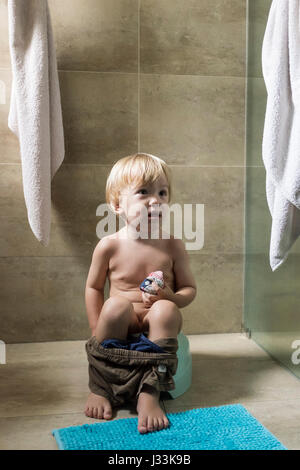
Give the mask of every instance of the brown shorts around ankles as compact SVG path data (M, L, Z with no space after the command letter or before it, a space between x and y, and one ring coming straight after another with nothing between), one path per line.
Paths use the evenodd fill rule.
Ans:
M109 400L112 406L118 406L131 401L136 400L144 384L147 384L159 391L164 391L173 390L175 387L173 376L176 372L178 361L176 352L178 348L178 344L177 337L163 338L154 342L166 352L162 353L138 351L118 348L104 348L98 341L94 335L87 342L85 346L89 365L89 389L95 394L103 396Z

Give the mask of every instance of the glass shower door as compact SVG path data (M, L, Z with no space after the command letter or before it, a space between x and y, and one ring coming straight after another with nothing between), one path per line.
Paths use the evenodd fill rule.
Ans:
M265 184L266 180L266 174L262 158L262 139L267 95L261 68L261 53L262 43L271 4L271 0L248 0L247 37L247 99L246 140L246 189L245 212L245 253L244 326L254 341L264 348L267 352L284 365L300 378L300 237L295 243L287 259L276 271L272 272L269 262L269 249L271 229L271 216L267 204Z

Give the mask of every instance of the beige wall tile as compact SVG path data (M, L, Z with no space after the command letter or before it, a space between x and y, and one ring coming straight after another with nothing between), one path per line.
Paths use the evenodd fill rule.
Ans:
M84 297L85 284L90 263L90 259L86 257L32 257L0 257L0 271L5 274L2 279L0 287L1 307L1 317L0 338L7 343L46 341L87 338L90 332L85 310Z
M174 188L174 197L172 201L182 204L204 204L204 243L201 253L224 252L237 252L239 253L243 251L243 227L244 193L243 188L244 170L240 167L196 167L172 166L172 176ZM188 241L186 237L183 238Z
M8 31L8 17L7 0L0 0L0 29L1 33L0 50L0 68L10 68L11 64L10 63L9 40Z
M59 69L72 70L130 72L137 73L138 61L138 0L86 0L48 0L49 6L58 66ZM0 53L0 68L11 68L8 33L8 21L7 0L0 0L0 28L1 32Z
M21 164L1 164L0 181L1 192L0 193L0 213L1 219L11 217L15 218L19 218L23 217L26 213L26 208L24 198L23 188L22 183L22 177Z
M58 65L59 69L72 70L130 72L137 73L138 61L138 50L137 46L138 36L138 0L90 0L86 1L78 0L49 0L49 4L55 41Z
M138 80L136 74L111 74L68 72L60 72L59 76L61 95L65 142L65 157L64 162L71 163L112 163L119 158L137 151L138 139ZM11 84L12 76L10 70L0 70L0 79L3 83L5 88L5 104L0 104L0 163L15 162L19 164L21 160L18 139L8 126L8 118L10 102Z
M59 72L60 81L66 149L65 162L70 163L86 163L111 164L120 157L137 151L137 133L138 111L137 74L112 74L69 72Z
M185 307L182 311L184 321L183 326L183 330L185 334L217 333L241 332L243 305L243 255L235 254L226 254L220 255L214 254L190 255L190 266L197 283L197 295L191 304Z
M189 165L244 165L244 148L245 80L237 77L212 77L161 75L141 75L140 108L140 150L156 155L159 153L166 157L167 163Z
M8 118L10 105L11 87L12 75L10 70L0 69L0 76L1 88L4 94L2 97L6 100L0 102L0 163L20 163L21 159L19 149L19 143L18 139L8 126Z
M55 214L52 209L51 231L49 244L46 248L38 242L31 229L26 216L21 218L11 217L0 217L1 226L0 247L0 256L40 256L44 257L53 256L90 256L99 240L96 234L96 228L99 218L95 216L82 219L78 217L74 219L64 219L63 214Z
M40 244L34 235L29 225L23 192L21 165L1 164L0 183L1 190L0 199L0 222L2 228L0 238L0 256L89 256L99 240L97 233L97 224L102 218L96 214L97 207L105 201L105 183L110 167L87 165L62 165L52 180L52 202L50 244L46 247Z
M141 17L140 21L141 39L141 73L148 73L218 75L243 76L245 72L245 51L246 39L245 35L246 15L246 0L209 0L192 0L185 2L178 0L169 0L162 2L158 0L142 0L141 5Z

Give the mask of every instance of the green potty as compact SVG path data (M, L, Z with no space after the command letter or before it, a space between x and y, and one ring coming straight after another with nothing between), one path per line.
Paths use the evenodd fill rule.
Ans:
M177 336L178 342L178 351L177 349L178 364L176 373L173 377L175 384L175 389L168 392L173 399L177 398L188 390L191 384L192 378L192 357L190 351L188 338L181 332Z

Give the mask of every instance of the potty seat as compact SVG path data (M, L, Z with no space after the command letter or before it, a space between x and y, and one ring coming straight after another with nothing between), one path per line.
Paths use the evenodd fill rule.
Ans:
M178 364L176 373L173 378L175 385L175 389L167 391L173 399L177 398L188 390L191 385L192 377L192 357L190 352L189 341L187 337L181 332L177 335L178 343L178 348L177 352Z

